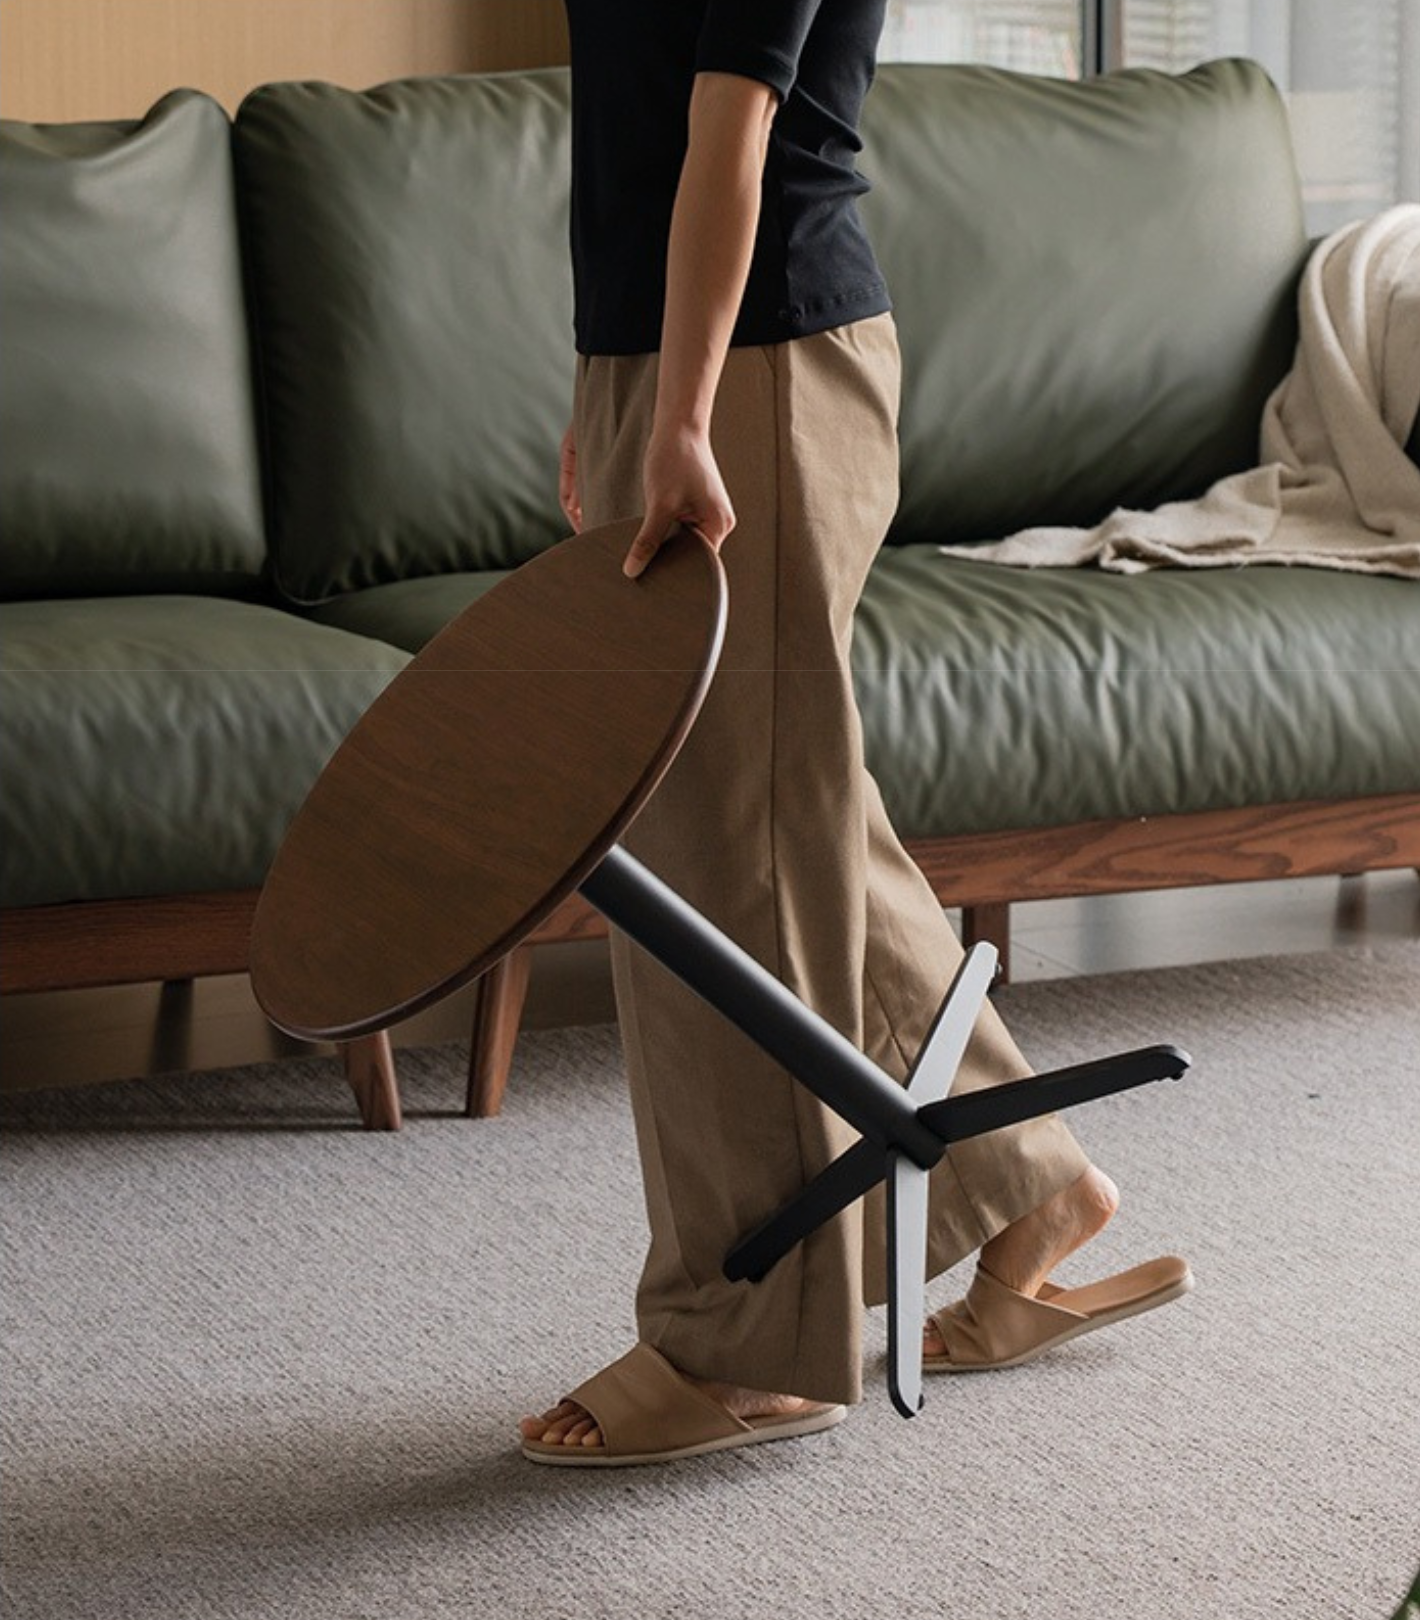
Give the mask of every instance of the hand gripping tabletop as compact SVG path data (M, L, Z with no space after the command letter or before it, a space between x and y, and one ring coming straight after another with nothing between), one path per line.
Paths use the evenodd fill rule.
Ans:
M751 1285L797 1242L882 1180L888 1185L890 1391L897 1410L910 1417L920 1406L928 1173L952 1142L1156 1079L1180 1077L1191 1061L1173 1046L1156 1046L955 1098L947 1095L996 968L995 950L978 944L962 962L904 1088L616 843L664 774L692 725L719 656L726 614L725 572L711 546L683 528L634 582L620 568L638 523L628 519L566 540L516 570L445 628L388 687L347 737L309 794L275 860L258 906L251 948L252 979L259 1002L276 1025L304 1039L346 1040L393 1025L485 972L521 942L575 889L859 1131L862 1139L729 1253L725 1275Z

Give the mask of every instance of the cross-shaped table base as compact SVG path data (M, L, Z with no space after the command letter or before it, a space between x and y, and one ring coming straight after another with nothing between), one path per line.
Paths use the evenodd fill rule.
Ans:
M584 897L860 1132L861 1139L764 1224L743 1238L725 1259L728 1279L757 1281L792 1247L881 1181L887 1181L889 1384L892 1401L902 1415L912 1417L922 1405L921 1347L928 1222L928 1174L953 1142L1151 1081L1182 1076L1191 1060L1174 1046L1159 1045L950 1099L947 1095L992 980L997 961L994 947L979 943L966 955L943 1000L904 1089L623 848L617 844L579 887Z

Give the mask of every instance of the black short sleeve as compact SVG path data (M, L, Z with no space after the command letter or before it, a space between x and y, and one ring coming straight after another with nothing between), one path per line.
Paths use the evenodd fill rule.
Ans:
M758 80L770 86L782 104L797 78L800 53L822 0L708 0L696 52L695 71L724 72Z
M575 289L575 336L580 353L599 355L649 353L661 344L671 223L688 147L688 112L698 72L726 73L765 84L780 102L769 130L753 256L731 341L735 345L780 343L883 313L891 307L885 283L855 206L868 184L857 168L860 115L872 78L887 0L566 0L571 42L573 174L570 227Z

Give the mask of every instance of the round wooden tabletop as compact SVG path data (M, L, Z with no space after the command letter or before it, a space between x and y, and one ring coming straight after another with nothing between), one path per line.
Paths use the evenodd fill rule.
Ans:
M721 561L701 535L681 528L635 581L620 571L638 522L627 519L563 541L520 567L451 623L395 678L342 743L295 818L267 879L256 914L249 960L256 997L275 1024L304 1039L347 1040L396 1023L486 971L538 925L592 870L648 798L684 739L707 690L723 637L727 597Z

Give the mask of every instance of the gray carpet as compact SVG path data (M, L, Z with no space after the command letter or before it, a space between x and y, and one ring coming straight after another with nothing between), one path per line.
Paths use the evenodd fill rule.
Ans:
M1117 1223L1064 1273L1076 1279L1171 1249L1190 1255L1200 1283L1191 1298L1014 1372L930 1383L928 1409L910 1424L892 1414L882 1388L882 1315L869 1320L869 1400L831 1434L661 1469L583 1475L526 1466L509 1445L514 1418L625 1349L643 1224L613 1028L524 1036L505 1117L485 1124L459 1119L462 1055L452 1047L403 1056L409 1123L399 1136L360 1133L334 1062L313 1061L6 1099L4 1250L4 1612L15 1620L420 1620L559 1617L1043 1620L1387 1620L1420 1565L1420 1301L1414 1252L1420 1227L1420 945L1013 986L1001 1005L1040 1068L1163 1038L1185 1045L1197 1061L1190 1079L1097 1104L1073 1116L1082 1140L1125 1192ZM934 1300L959 1292L962 1269L933 1286Z

